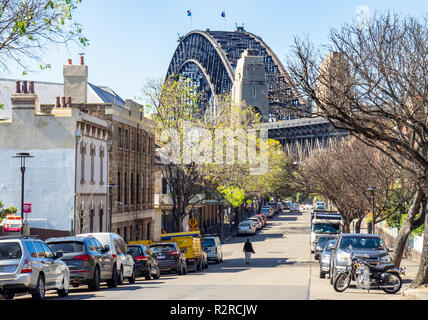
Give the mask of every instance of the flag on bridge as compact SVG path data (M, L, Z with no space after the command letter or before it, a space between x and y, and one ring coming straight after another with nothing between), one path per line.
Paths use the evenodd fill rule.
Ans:
M221 16L223 18L227 17L226 16L226 15L225 11L222 11Z
M191 15L191 10L187 10L187 16L191 16L192 14Z

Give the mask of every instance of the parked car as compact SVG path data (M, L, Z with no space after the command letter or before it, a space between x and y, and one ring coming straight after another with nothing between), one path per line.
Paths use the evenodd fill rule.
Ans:
M202 238L202 245L203 251L205 251L206 252L208 257L208 261L213 260L217 262L215 263L219 263L222 262L223 258L223 253L220 239L216 236L207 236Z
M391 262L391 258L388 252L392 252L385 245L382 239L379 235L369 234L355 234L350 233L346 234L342 234L338 237L336 245L332 249L330 268L330 283L333 284L334 280L338 273L345 270L351 253L352 251L355 257L364 257L367 262L373 265L377 265L378 263L387 264Z
M45 241L55 254L62 253L62 259L70 270L70 282L74 288L80 285L88 285L89 289L95 291L100 290L100 282L109 282L113 281L112 276L114 261L112 255L108 253L108 249L102 246L100 242L93 237L64 237L60 238L50 238Z
M331 248L335 246L336 242L336 240L330 240L325 243L324 244L323 250L320 252L320 256L319 260L320 264L320 278L325 278L325 274L329 274L330 265L331 253Z
M237 235L242 235L246 234L253 235L256 233L256 228L252 222L248 220L245 220L240 223L239 224L237 228Z
M128 248L134 260L135 264L135 269L136 277L144 276L146 280L159 279L161 272L159 264L157 259L153 252L147 246L142 244L138 244L132 245L128 244Z
M8 236L6 237L0 237L0 296L6 299L13 299L16 294L30 293L33 299L38 300L44 299L46 290L56 290L60 297L68 296L70 281L70 274L69 269L65 263L61 260L61 253L55 254L46 243L38 239L27 237L20 237Z
M184 253L175 242L163 242L149 245L151 251L153 252L157 259L160 267L161 273L174 272L179 275L183 275L187 273L187 269L186 258Z
M300 212L300 206L297 204L292 203L290 206L290 212Z
M255 222L255 227L256 225L257 230L261 230L263 226L261 221L258 217L252 216L254 217L250 217L246 220L250 220Z
M114 266L112 272L112 281L107 282L109 287L115 287L119 284L123 284L126 277L129 283L135 283L135 264L131 254L129 254L127 246L121 236L115 233L106 232L104 233L95 233L79 234L75 237L85 237L90 236L96 238L104 247L108 246L109 251L105 251L109 254L111 254L114 260Z
M262 214L266 214L268 215L267 218L272 219L275 213L274 212L273 208L269 206L262 206L260 210L261 215Z
M258 216L262 218L263 226L266 226L267 224L267 219L265 215L261 214L257 214L256 216Z
M268 206L272 208L274 212L274 215L278 214L278 209L276 204L274 203L268 203Z
M334 240L338 237L336 236L326 236L328 235L319 237L316 243L314 252L315 260L318 260L320 256L320 254L324 247L327 242L331 240Z

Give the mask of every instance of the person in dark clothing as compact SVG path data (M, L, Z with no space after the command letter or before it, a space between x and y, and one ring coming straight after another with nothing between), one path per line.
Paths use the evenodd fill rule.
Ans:
M249 239L248 238L244 245L243 251L245 254L245 260L246 264L250 264L250 262L251 254L253 253L255 254L253 247Z

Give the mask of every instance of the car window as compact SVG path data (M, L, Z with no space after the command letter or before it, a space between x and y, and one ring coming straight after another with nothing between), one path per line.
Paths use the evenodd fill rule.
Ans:
M176 247L174 245L170 244L171 245L156 245L150 246L150 250L151 249L153 253L166 252L168 252L176 250Z
M96 246L97 250L97 251L101 251L103 248L102 244L97 240L98 239L93 238L94 245Z
M43 243L41 243L41 245L45 253L46 258L51 259L53 259L54 255L52 250L51 250L47 244Z
M129 246L129 251L130 251L132 256L137 256L141 255L142 251L142 249L138 246Z
M383 250L384 246L383 242L380 238L368 237L343 237L340 243L340 248L343 249L358 249L379 250Z
M216 245L214 239L204 239L202 245L204 247L215 247Z
M95 239L89 239L88 243L88 247L89 251L93 252L97 252L98 248L97 243L96 244Z
M45 258L46 254L41 244L41 242L35 241L37 242L33 242L35 248L37 252L37 257L40 258Z
M28 241L26 241L24 242L28 252L30 256L30 257L35 258L37 258L37 253L32 242Z
M63 242L56 242L50 243L48 244L51 249L55 252L62 251L63 253L67 253L80 252L84 251L83 244L82 242L78 241L67 241Z
M1 243L0 244L0 260L5 260L20 259L22 255L22 253L20 245L18 242L3 242Z

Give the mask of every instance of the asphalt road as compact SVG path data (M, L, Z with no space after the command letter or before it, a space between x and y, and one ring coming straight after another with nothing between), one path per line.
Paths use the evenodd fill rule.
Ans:
M147 281L142 278L137 279L135 284L125 284L111 290L104 285L101 290L97 292L88 291L86 287L72 288L69 296L61 300L199 300L203 299L216 300L315 300L323 299L364 300L388 300L404 299L401 294L389 295L381 291L373 290L369 292L351 288L343 293L336 293L329 283L328 276L324 279L319 279L319 263L314 259L309 250L309 226L310 216L308 212L290 214L288 213L278 215L268 222L267 226L256 235L249 237L256 253L253 257L250 266L245 264L242 248L247 237L234 237L223 245L224 258L221 264L210 263L208 268L196 273L190 272L186 275L180 276L173 274L162 275L160 279ZM47 299L59 299L55 293L47 293ZM29 295L17 299L27 299Z

